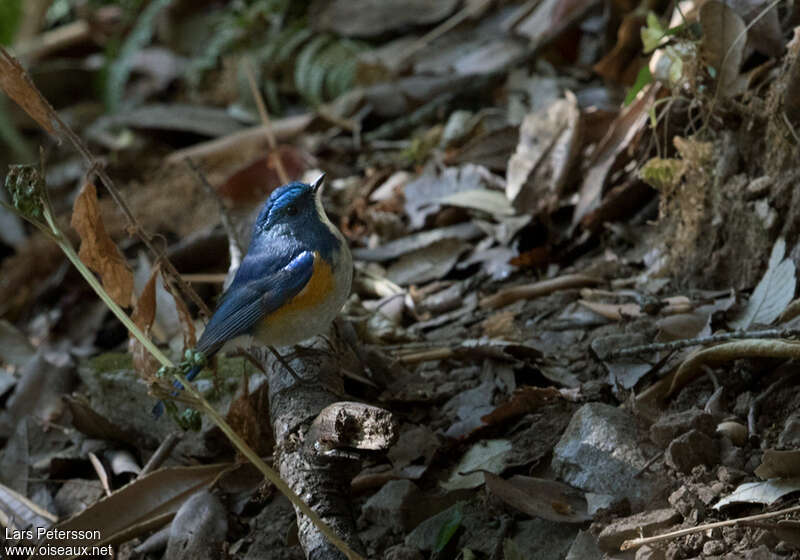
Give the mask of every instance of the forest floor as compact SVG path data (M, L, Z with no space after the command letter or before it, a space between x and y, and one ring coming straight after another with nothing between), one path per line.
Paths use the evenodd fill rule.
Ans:
M800 299L795 299L800 250L798 146L800 142L800 10L790 2L625 0L230 2L163 0L124 2L12 1L0 11L0 57L1 168L8 168L0 208L0 520L6 529L3 546L34 543L65 547L112 545L115 558L336 558L332 544L265 476L261 456L361 558L413 559L800 558L800 344ZM247 245L255 216L272 190L291 180L313 181L325 172L324 207L351 247L354 263L353 291L329 334L280 352L313 384L299 383L264 349L236 349L219 356L161 420L150 411L171 385L160 364L187 359ZM117 305L157 348L132 335L109 307ZM41 541L24 531L41 527L98 534L53 533ZM95 280L102 299L78 272Z

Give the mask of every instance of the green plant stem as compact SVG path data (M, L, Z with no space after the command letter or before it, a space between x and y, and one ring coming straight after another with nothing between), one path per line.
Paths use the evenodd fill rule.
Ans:
M278 473L263 461L243 439L239 436L216 410L179 372L172 377L179 382L191 396L199 402L202 408L242 454L304 514L309 517L313 524L341 551L351 560L362 560L360 556L349 547L280 477ZM44 208L44 215L54 240L59 246L67 257L106 305L147 350L165 367L176 368L173 363L139 328L128 315L108 294L94 275L80 259L69 241L63 234L53 219L48 207Z

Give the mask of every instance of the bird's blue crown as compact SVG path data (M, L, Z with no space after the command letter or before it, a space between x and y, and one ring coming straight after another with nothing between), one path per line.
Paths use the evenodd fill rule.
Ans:
M312 188L310 185L297 181L279 187L273 191L259 214L256 224L267 226L272 223L280 211L310 192Z

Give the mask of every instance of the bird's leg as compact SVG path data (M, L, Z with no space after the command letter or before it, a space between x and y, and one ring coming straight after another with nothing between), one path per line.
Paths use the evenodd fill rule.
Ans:
M251 348L246 348L239 346L235 351L228 355L233 356L242 357L248 360L254 367L260 371L265 374L267 373L264 368L261 362L252 352L257 349Z
M307 379L302 377L297 373L277 350L274 346L268 346L267 348L271 351L274 356L278 361L291 375L298 383L303 384L309 384L315 380L311 378Z

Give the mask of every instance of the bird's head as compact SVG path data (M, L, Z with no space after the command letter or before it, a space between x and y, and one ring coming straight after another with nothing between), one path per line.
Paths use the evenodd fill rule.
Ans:
M321 201L321 187L325 176L323 173L314 183L310 184L299 182L292 182L278 188L272 193L260 212L255 224L256 231L267 232L276 228L287 228L291 231L297 232L321 220L327 220Z

